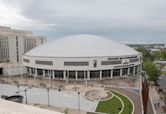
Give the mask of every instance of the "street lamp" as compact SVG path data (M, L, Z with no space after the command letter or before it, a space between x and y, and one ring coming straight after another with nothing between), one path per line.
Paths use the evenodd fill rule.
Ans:
M26 105L27 103L27 89L25 89L25 95Z
M51 89L52 87L52 77L53 79L52 74L50 78L51 78Z
M74 82L75 86L75 92L76 90L76 81Z
M50 105L49 100L49 88L47 88L47 92L48 98L48 107Z
M78 92L78 111L80 111L80 92Z
M19 91L19 85L16 87L18 87L18 91L16 93L20 94L18 93L23 92L25 92L25 100L26 104L28 104L27 95L27 91L29 88L30 90L32 86L30 86L26 88L24 89L26 90Z
M19 96L19 87L21 86L17 85L18 93Z

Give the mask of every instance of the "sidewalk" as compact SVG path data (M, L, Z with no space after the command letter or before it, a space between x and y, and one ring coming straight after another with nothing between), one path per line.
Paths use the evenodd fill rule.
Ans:
M155 107L156 113L157 114L164 114L163 109L162 110L163 103L162 103L159 95L155 87L156 86L153 86L149 88L149 94L151 97L153 104L154 106L156 102L156 105L159 101L160 105L160 106L156 108Z

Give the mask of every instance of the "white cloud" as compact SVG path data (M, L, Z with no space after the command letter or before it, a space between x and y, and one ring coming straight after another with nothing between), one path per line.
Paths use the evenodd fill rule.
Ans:
M52 27L57 25L55 24L48 24L44 23L41 21L36 21L38 20L28 18L23 15L22 14L22 9L19 8L19 4L18 4L14 7L10 5L12 4L7 4L4 2L0 1L0 25L11 26L13 26L17 28L28 29L34 29L43 30L41 29L49 30L51 26Z
M166 0L0 0L0 25L6 25L13 26L18 28L29 29L34 31L41 32L52 38L57 36L57 37L70 34L83 33L96 34L98 35L109 36L116 39L124 41L124 40L128 41L149 40L151 41L152 39L158 41L159 38L162 42L166 36L166 14L165 16L166 6L165 8Z

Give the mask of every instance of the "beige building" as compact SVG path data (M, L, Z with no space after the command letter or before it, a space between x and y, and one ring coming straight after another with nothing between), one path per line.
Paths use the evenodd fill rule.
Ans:
M0 62L21 62L22 55L26 52L35 47L46 42L46 37L40 36L34 36L32 32L31 31L27 31L12 29L10 27L6 27L0 26Z
M46 37L42 36L34 36L32 32L31 31L27 31L12 29L9 27L0 26L0 74L3 74L3 69L1 68L5 67L4 64L3 65L2 67L1 63L6 63L7 61L9 65L9 63L16 64L17 64L21 62L22 56L25 53L35 47L46 42Z

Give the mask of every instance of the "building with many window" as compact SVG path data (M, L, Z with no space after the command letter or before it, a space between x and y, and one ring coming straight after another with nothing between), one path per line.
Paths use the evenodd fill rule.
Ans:
M111 78L119 76L122 77L126 75L130 75L134 76L139 75L141 67L142 59L142 55L138 52L131 48L125 45L121 44L109 39L97 36L89 35L76 35L60 38L37 47L26 53L23 57L23 66L27 68L28 74L30 76L47 78L59 79L63 80L70 79L76 80L85 79L89 80L92 79L98 79Z
M33 48L37 46L46 42L46 37L40 36L34 36L32 32L28 31L24 31L20 30L12 29L10 27L6 27L0 26L0 62L20 62L21 60L21 56L28 51Z
M27 31L12 29L9 27L0 26L0 63L3 63L3 65L4 66L0 65L0 74L2 74L3 70L2 72L3 68L2 67L4 67L6 62L15 63L20 63L22 59L22 55L33 48L37 46L46 42L46 37L40 36L34 36L32 32L31 31Z

